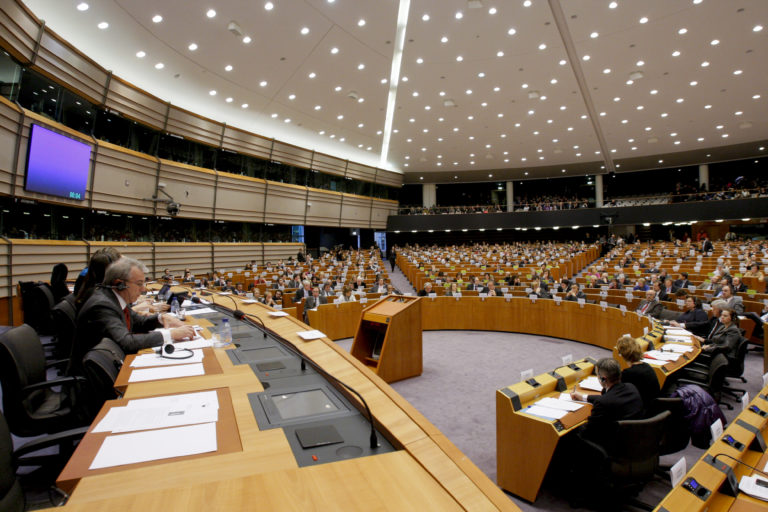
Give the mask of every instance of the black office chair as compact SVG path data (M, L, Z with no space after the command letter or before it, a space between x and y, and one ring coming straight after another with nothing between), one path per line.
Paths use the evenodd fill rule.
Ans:
M748 349L749 339L742 337L736 349L735 353L732 357L728 357L728 365L726 373L726 378L722 392L738 400L746 391L745 389L732 387L727 379L737 379L744 383L748 381L743 377L745 360Z
M729 409L733 409L732 405L722 402L722 392L728 367L728 360L723 353L715 355L706 371L698 368L686 368L682 370L681 376L676 383L677 387L687 384L697 385L706 390L719 405L723 405Z
M29 282L23 283L19 282L22 298L22 306L24 317L24 322L33 327L38 334L43 335L50 335L54 334L53 321L51 315L51 311L55 304L54 296L48 284L41 282L33 283Z
M115 342L108 338L104 338L84 356L82 363L83 372L87 382L86 389L83 394L83 398L90 417L94 418L106 400L121 398L114 388L114 382L122 366L125 356L124 352Z
M0 335L0 382L3 392L3 410L12 433L21 437L27 437L56 432L86 424L78 415L76 390L78 385L86 380L81 377L64 377L46 381L46 364L44 352L38 336L29 325L24 324ZM62 391L56 392L52 388L62 385Z
M13 444L8 425L3 415L0 413L0 511L7 512L22 512L25 508L25 496L23 488L28 486L33 478L38 485L39 479L46 475L44 488L50 487L61 470L71 456L77 444L87 431L89 427L83 427L36 439L23 445L14 451ZM43 466L44 472L38 470L33 475L28 475L20 478L16 475L17 468L27 466ZM50 447L58 447L58 452L54 454L48 454ZM46 455L34 455L42 450L46 450ZM65 493L60 494L65 497Z
M57 359L67 359L71 357L75 333L77 312L73 300L71 301L65 298L55 305L51 312L56 333L56 341L53 348L53 356Z
M610 454L600 446L590 442L596 450L599 450L604 458L604 467L607 471L606 480L601 483L605 486L605 493L597 493L600 497L597 504L600 509L616 510L618 504L625 503L646 510L653 510L653 506L640 502L634 498L648 481L652 480L659 466L660 446L665 434L667 420L671 415L671 411L664 411L650 418L637 420L624 420L617 422L616 438L617 442Z
M655 399L651 406L651 417L668 410L670 414L666 422L662 439L659 446L659 455L666 455L679 452L685 449L690 444L691 436L690 423L686 417L687 411L682 398L674 397L662 397ZM669 478L670 465L660 465L657 474L662 477L668 484Z

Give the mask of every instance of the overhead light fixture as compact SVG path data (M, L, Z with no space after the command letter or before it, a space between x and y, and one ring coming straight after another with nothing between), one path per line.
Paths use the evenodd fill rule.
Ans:
M639 70L635 70L637 71L634 71L629 74L629 78L634 81L634 80L638 80L643 78L644 76L643 72Z
M540 94L539 91L534 90L528 92L528 98L533 100L538 99L540 98Z
M443 101L443 105L446 107L456 107L457 105L453 99L446 99Z
M482 8L483 6L482 0L468 0L468 8L473 9Z

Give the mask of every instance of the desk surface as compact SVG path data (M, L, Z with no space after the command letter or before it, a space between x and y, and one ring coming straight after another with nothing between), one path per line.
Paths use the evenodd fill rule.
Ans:
M405 510L417 508L427 510L518 510L514 503L425 418L385 383L345 351L326 339L304 342L295 333L308 327L293 317L270 318L266 313L270 310L259 303L240 307L262 318L269 329L282 336L324 369L359 391L367 400L379 429L400 450L392 453L299 468L282 429L260 430L251 410L247 395L264 389L248 365L233 365L223 349L214 349L213 354L222 372L178 379L127 384L125 399L210 389L224 388L229 392L241 450L146 465L135 465L101 475L87 470L74 488L65 510L137 510L166 512L211 509L212 503L218 509L240 510L256 506L266 510L308 509L327 510ZM232 307L230 299L213 296L213 301L225 307ZM62 474L72 485L71 475Z

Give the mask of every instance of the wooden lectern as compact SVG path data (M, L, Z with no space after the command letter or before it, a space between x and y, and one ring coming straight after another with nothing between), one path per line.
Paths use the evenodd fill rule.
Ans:
M389 383L422 374L422 332L421 305L418 297L389 295L363 310L351 350L351 354L366 365L385 381Z

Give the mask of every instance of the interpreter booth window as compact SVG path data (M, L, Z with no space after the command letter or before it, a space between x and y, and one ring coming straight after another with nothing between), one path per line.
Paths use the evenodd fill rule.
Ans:
M13 60L8 53L4 51L0 53L0 95L15 103L19 93L21 83L22 67Z

